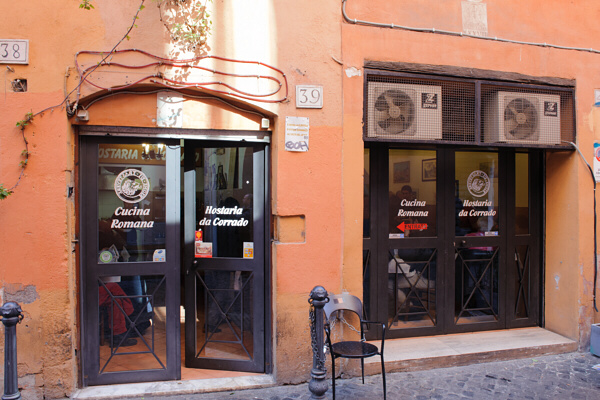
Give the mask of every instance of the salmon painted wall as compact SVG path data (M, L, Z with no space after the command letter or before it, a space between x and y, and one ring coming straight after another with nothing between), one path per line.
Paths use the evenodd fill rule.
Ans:
M278 65L285 69L292 90L298 85L323 85L323 109L296 109L293 92L289 102L280 105L273 143L272 209L275 217L304 216L291 219L292 223L279 224L284 228L302 230L300 237L280 232L275 239L273 254L275 325L275 357L274 362L277 380L281 382L301 382L310 378L306 374L312 367L312 356L307 318L308 314L308 295L314 286L323 285L329 290L338 290L341 285L342 262L341 253L343 231L342 227L341 186L343 141L341 123L341 67L335 60L340 58L339 4L335 2L298 2L285 0L274 2L277 33ZM285 120L287 116L308 117L310 126L309 152L285 152Z
M578 144L591 163L593 141L600 139L600 112L593 105L593 90L600 87L600 80L593 68L600 55L582 51L562 50L466 38L353 25L342 21L342 1L300 2L289 0L215 0L211 3L213 31L204 49L195 53L178 49L165 28L157 2L146 1L134 28L118 49L142 49L156 56L179 59L206 54L261 62L282 70L290 90L287 101L271 103L243 100L238 104L253 112L247 113L207 98L184 102L184 128L259 130L260 114L271 119L272 143L271 173L272 212L276 229L272 250L273 340L274 370L278 383L307 381L312 363L308 325L308 293L317 284L332 292L362 293L363 140L362 136L364 60L393 61L478 68L576 80ZM0 182L10 187L18 180L22 142L15 124L28 112L36 113L56 104L55 108L37 116L25 131L30 147L30 163L14 194L0 202L2 265L0 272L3 300L17 300L23 307L26 319L18 328L20 383L34 398L67 396L78 384L78 273L75 196L68 197L68 187L76 187L75 172L76 138L71 120L60 105L66 92L75 89L79 78L74 63L76 53L85 50L109 52L127 31L142 0L94 1L95 10L79 10L77 0L36 1L5 3L0 18L0 39L28 39L31 48L29 65L0 65L0 74L4 79L4 92L0 97ZM585 343L595 316L591 308L591 283L593 279L592 199L590 176L576 153L549 153L547 162L545 327ZM597 20L600 8L596 1L488 0L486 4L489 36L599 49ZM352 18L399 25L462 31L462 0L405 0L393 2L378 0L347 0L347 12ZM90 125L156 126L156 95L108 97L89 106ZM285 151L285 119L288 115L310 118L310 151L302 153ZM323 85L325 106L321 109L296 109L294 90L296 85ZM137 75L114 66L92 77L97 84L109 86L134 82ZM203 76L168 67L159 72L191 82ZM87 84L81 88L82 105L102 92ZM27 78L28 92L13 93L10 82ZM138 63L144 59L137 54L115 54L115 60ZM233 82L251 90L265 89L262 83L247 83L235 78ZM258 66L227 65L231 72L244 73ZM82 55L79 60L92 66L97 58ZM218 61L208 60L207 65L219 66Z
M600 87L600 79L593 66L600 62L600 55L585 51L563 50L478 39L396 29L361 26L344 22L342 27L344 68L347 73L344 79L344 147L355 152L344 152L344 161L357 157L361 149L361 134L362 104L354 99L363 99L362 70L365 60L392 61L465 67L518 73L535 76L576 79L577 143L590 164L593 156L592 144L600 135L593 90ZM592 309L593 261L593 184L586 166L575 152L549 153L547 158L545 300L544 318L546 328L580 341L582 348L589 344L589 326L597 316ZM493 1L486 1L488 36L527 42L539 42L565 46L600 49L600 27L595 24L595 16L600 15L600 5L593 1L566 2L562 1ZM439 0L434 7L427 1L409 1L399 2L347 0L346 11L350 19L436 30L463 31L462 4L468 1ZM361 182L363 169L350 167L344 162L344 208L354 211L344 215L346 227L353 223L360 207L352 200L361 198L362 186L349 182ZM346 242L344 260L356 257L350 244ZM344 236L351 242L358 243L359 233L354 231Z
M77 364L75 354L77 343L76 315L77 275L74 254L74 197L68 197L68 188L74 185L73 135L64 110L59 106L36 116L24 132L29 146L29 164L19 181L21 155L24 145L16 125L29 112L35 113L61 103L64 97L64 84L67 67L72 65L74 50L83 46L98 46L104 33L98 25L93 25L89 14L82 13L73 1L57 1L50 5L35 1L24 4L9 2L3 4L0 16L0 39L29 39L29 65L0 65L2 81L0 100L0 182L9 189L19 182L12 195L0 202L2 266L0 270L0 284L3 302L11 300L19 302L23 310L25 320L17 326L19 382L24 398L61 398L71 393L77 378ZM11 82L17 79L27 79L27 93L13 93ZM66 27L62 21L74 21Z
M298 110L292 99L282 104L245 101L249 114L208 99L185 101L183 128L259 130L260 114L270 118L272 134L272 211L277 222L301 220L301 224L281 222L273 251L273 295L276 305L273 310L275 369L278 379L286 381L305 381L309 376L299 376L297 371L309 371L311 362L306 321L308 292L317 284L341 285L341 177L342 171L341 82L339 4L308 5L290 1L230 1L216 0L211 3L213 31L204 50L197 52L181 51L172 41L161 20L165 11L154 2L147 2L127 40L123 40L116 49L141 49L159 57L182 59L200 55L216 55L234 59L258 61L283 70L291 92L296 84L317 84L325 87L325 107L319 110ZM30 165L14 194L0 204L4 226L11 226L1 233L6 265L19 265L0 271L5 299L19 300L26 314L25 323L19 327L19 342L26 350L20 358L20 381L25 389L35 396L59 397L67 395L77 386L78 308L78 264L76 252L76 212L73 197L67 197L68 186L75 186L76 139L71 124L156 127L156 96L113 95L91 104L103 91L84 83L79 89L81 106L89 107L89 122L68 118L60 106L36 116L26 131L31 151ZM2 70L7 85L16 78L28 80L28 91L24 93L5 92L1 99L0 175L8 188L18 177L21 145L15 123L30 111L34 113L53 105L60 105L65 93L76 89L80 78L74 62L75 54L84 51L108 51L123 38L141 1L127 0L115 3L92 1L95 9L87 11L78 8L79 1L65 0L52 3L33 1L25 5L4 4L0 25L0 38L24 38L30 41L30 60L28 65L12 65L13 70ZM310 117L311 136L309 153L284 152L285 115ZM103 88L133 83L143 71L128 74L115 65L91 75L90 80ZM113 56L112 62L139 63L144 59L137 54L120 53ZM93 66L103 55L80 54L76 60L84 67ZM172 68L167 73L191 82L197 77ZM229 72L244 73L248 68L227 66ZM259 84L249 89L263 89Z

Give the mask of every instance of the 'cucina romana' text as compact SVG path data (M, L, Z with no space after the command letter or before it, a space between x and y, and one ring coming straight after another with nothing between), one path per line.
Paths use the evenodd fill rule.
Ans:
M140 209L136 207L128 209L126 209L122 207L119 207L115 210L114 215L121 216L133 216L150 215L150 209Z
M146 228L153 228L154 222L153 220L147 221L122 221L118 219L112 219L111 224L111 229L133 229L137 228L141 229ZM130 208L116 207L114 214L116 216L150 216L150 209L141 209L137 207Z
M124 229L137 228L141 229L146 228L153 228L154 221L121 221L117 219L113 219L111 223L111 229L115 228L118 229Z

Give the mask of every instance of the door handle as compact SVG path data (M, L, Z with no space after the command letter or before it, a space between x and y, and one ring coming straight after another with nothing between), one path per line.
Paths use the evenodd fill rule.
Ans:
M198 266L198 260L196 259L194 259L191 264L191 266L186 269L186 275L190 275L189 274L191 271L193 266L193 269L196 269Z

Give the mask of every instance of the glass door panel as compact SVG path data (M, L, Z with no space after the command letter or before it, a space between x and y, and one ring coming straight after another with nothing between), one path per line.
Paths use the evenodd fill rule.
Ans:
M401 337L415 331L434 333L439 330L439 296L437 282L442 242L438 225L438 165L437 150L388 149L387 154L387 172L384 177L379 177L385 191L375 188L379 196L385 196L385 214L381 212L381 199L372 207L373 213L378 215L377 235L379 244L373 254L372 261L377 263L380 300L377 303L386 306L379 308L378 317L387 321L390 337Z
M498 236L499 206L498 153L464 152L455 152L455 173L456 217L455 232L456 236Z
M406 150L394 149L389 151L389 180L388 184L389 194L389 239L412 237L437 237L436 215L437 193L436 183L437 164L435 151L423 150Z
M453 325L462 325L488 323L499 323L502 310L499 293L500 286L500 258L501 250L499 232L499 222L502 217L500 203L499 154L495 152L457 152L455 154L454 183L454 230L455 234L454 249L454 314Z
M99 300L100 353L99 362L100 373L138 370L142 365L144 369L165 369L167 364L166 351L166 291L165 276L111 276L101 277L98 282Z
M176 379L180 376L179 360L179 270L180 266L179 203L179 147L175 143L133 139L82 137L81 170L82 264L82 331L84 384L89 385ZM167 176L177 177L168 180Z
M185 363L187 367L237 370L257 372L264 372L264 258L265 150L255 146L202 147L196 142L186 142L184 159L185 191L185 230L186 298L185 302L186 322Z
M455 309L455 325L480 322L497 322L499 309L498 302L498 247L472 247L470 248L460 248L456 249L455 280L456 284L455 289L456 294Z
M530 201L529 194L529 153L516 153L515 158L515 235L522 235L530 233L530 214L529 205Z
M433 248L425 249L395 249L390 252L391 259L388 264L388 299L390 306L388 310L388 318L389 330L421 327L433 327L437 324L436 311L436 279L437 249Z

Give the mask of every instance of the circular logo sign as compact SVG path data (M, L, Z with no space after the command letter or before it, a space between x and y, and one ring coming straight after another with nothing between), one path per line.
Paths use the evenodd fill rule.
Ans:
M104 263L109 263L113 261L113 256L112 252L108 251L109 250L105 250L101 252L99 256L100 261Z
M150 182L146 175L142 171L135 169L127 169L123 171L116 177L114 185L115 192L118 197L125 202L130 203L136 203L144 199L149 194Z
M475 197L480 197L484 196L489 192L490 186L490 180L487 174L480 170L474 170L469 176L467 180L467 187L469 192Z

